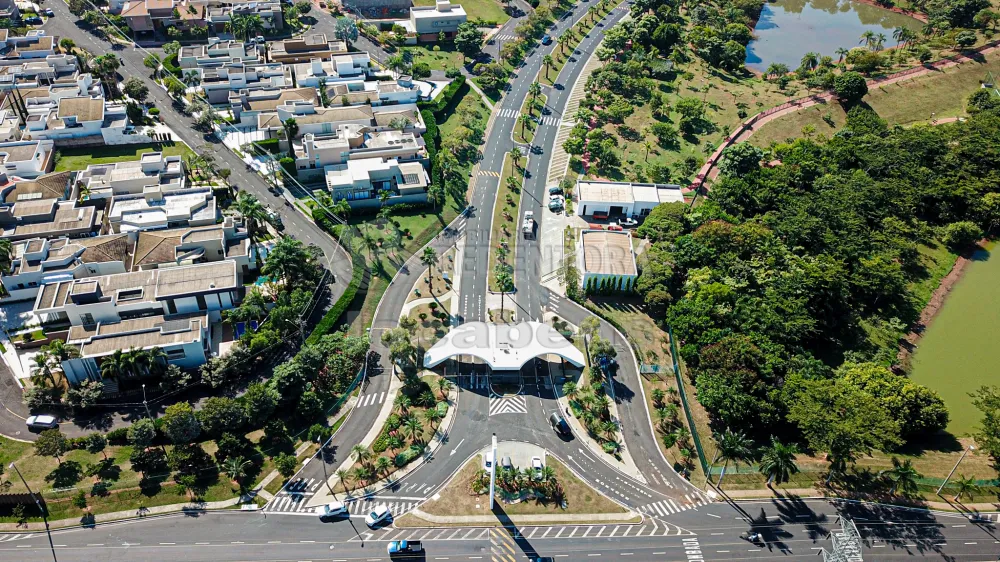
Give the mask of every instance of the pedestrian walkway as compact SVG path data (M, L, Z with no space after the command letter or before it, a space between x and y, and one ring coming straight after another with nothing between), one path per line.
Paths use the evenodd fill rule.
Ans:
M559 121L560 127L557 133L554 143L548 171L546 185L557 185L565 175L569 165L570 155L563 149L563 145L568 138L575 123L575 116L579 109L581 100L586 96L586 82L593 71L604 64L595 56L590 56L579 77L573 86L563 112L565 118Z
M508 414L527 414L527 402L524 395L504 396L491 394L489 404L489 416Z
M384 401L386 396L386 392L374 393L361 396L358 401L355 407L358 408L362 408L375 405L381 405Z
M41 535L40 534L34 533L29 533L25 534L4 535L0 536L0 542L9 542L21 540L31 539Z
M712 503L707 497L699 493L685 494L683 502L668 499L655 502L639 507L638 511L647 515L663 517L692 509Z
M364 540L379 541L411 540L442 541L481 541L489 538L492 543L499 533L513 539L546 540L586 538L621 538L683 536L694 535L690 530L655 519L650 519L646 522L634 524L599 524L504 527L502 532L496 527L465 527L398 529L389 527L380 532L367 534ZM350 541L361 541L361 538L355 537Z
M513 535L517 533L517 529L497 528L490 528L489 537L491 548L491 557L494 562L510 562L514 560L519 549L517 544Z
M395 495L352 498L343 493L338 493L335 501L340 501L344 503L351 515L363 516L370 512L377 505L386 505L395 518L413 510L427 498L419 496L403 496ZM301 491L282 492L263 509L267 514L316 515L321 506L308 506L308 501L316 492L318 487L322 482L315 479L310 479L302 484Z

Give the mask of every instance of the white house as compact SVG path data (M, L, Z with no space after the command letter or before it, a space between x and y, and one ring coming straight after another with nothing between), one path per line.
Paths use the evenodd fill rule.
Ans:
M235 120L241 125L245 126L257 124L259 114L274 112L278 106L304 101L314 104L318 103L318 91L314 88L286 88L282 89L250 90L229 91L229 105Z
M437 0L436 6L414 6L410 8L410 19L396 22L407 30L408 34L415 35L418 41L437 41L442 32L447 39L453 38L457 31L458 26L467 21L467 14L461 5L452 3L447 0Z
M52 239L35 238L17 242L12 245L12 256L10 272L0 275L0 280L12 300L34 299L43 284L98 275L124 273L131 265L130 243L127 235L110 235L94 237L71 239L64 237Z
M250 246L247 230L239 227L233 217L226 216L221 225L193 228L141 231L134 234L136 239L131 271L148 270L226 260L233 261L243 276L256 267L255 255Z
M78 62L75 56L67 54L52 54L43 58L35 58L27 59L0 57L0 90L10 90L14 88L31 88L46 84L69 82L75 82L78 74Z
M400 163L397 159L366 158L349 160L344 164L324 167L326 185L334 201L346 199L352 207L371 207L381 205L379 194L384 191L390 194L387 204L426 202L429 177L422 164L418 162Z
M111 231L116 233L171 228L215 225L219 213L211 187L198 187L175 192L165 192L158 186L149 186L144 188L142 194L112 196L107 220Z
M60 140L71 139L86 139L94 143L107 145L149 143L153 142L152 137L142 133L130 124L127 115L125 105L116 103L106 103L103 98L81 96L79 97L65 97L58 100L56 108L47 106L36 109L30 107L23 138Z
M579 180L574 193L578 198L577 208L580 216L591 217L596 215L600 220L616 217L639 217L648 215L658 204L669 202L684 202L681 186L665 184L648 184L620 182L585 181Z
M8 35L5 42L8 48L14 48L5 57L12 59L43 59L50 55L54 55L58 42L58 37L47 35L45 29L31 29L23 36Z
M265 91L277 91L283 88L290 88L293 83L291 67L279 63L261 64L251 64L239 62L232 62L219 67L203 67L198 69L201 75L200 86L211 104L223 104L229 102L234 93Z
M631 235L628 231L586 230L581 231L577 245L577 267L581 274L582 288L594 290L600 289L602 282L611 292L619 289L631 288L638 274L632 242Z
M296 83L299 87L318 87L321 80L329 85L335 82L346 80L364 79L370 71L370 55L366 52L357 52L343 55L336 55L326 59L314 58L307 62L291 65L295 77Z
M354 124L340 125L333 134L319 135L308 133L302 137L301 142L293 142L295 162L300 178L311 180L324 174L324 169L328 166L344 164L350 160L375 158L384 159L394 159L401 163L426 161L428 155L425 143L422 137L414 133L395 130L380 131Z
M52 166L52 160L54 153L54 143L50 140L37 140L0 143L0 171L9 178L15 177L29 179L36 178L46 173Z
M402 131L423 135L427 128L416 104L412 103L379 106L361 105L337 105L325 108L320 106L314 101L286 101L270 110L258 113L256 125L259 130L266 131L269 137L283 138L282 125L288 118L294 118L299 128L298 134L301 138L308 134L321 135L328 135L335 132L343 125L356 125L370 128L373 132L398 128L403 123Z
M260 62L260 58L256 44L245 43L233 40L224 40L218 37L208 37L208 45L196 45L182 46L178 53L178 61L180 69L215 68L234 63L253 64Z
M166 156L161 152L142 153L139 161L118 162L111 164L101 164L91 165L77 175L76 182L86 191L88 199L107 199L115 196L141 194L148 188L157 188L164 193L171 193L184 189L186 184L183 161L180 155Z

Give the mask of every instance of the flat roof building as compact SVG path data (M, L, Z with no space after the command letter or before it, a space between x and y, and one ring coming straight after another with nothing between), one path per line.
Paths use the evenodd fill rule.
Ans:
M627 231L592 230L587 229L580 232L577 247L577 267L581 274L582 286L589 291L607 290L608 292L629 291L638 275L631 234Z
M576 206L581 216L602 215L606 218L615 217L639 217L647 215L659 204L669 202L684 202L681 186L669 184L651 184L620 182L582 181L577 182L575 192L579 201Z

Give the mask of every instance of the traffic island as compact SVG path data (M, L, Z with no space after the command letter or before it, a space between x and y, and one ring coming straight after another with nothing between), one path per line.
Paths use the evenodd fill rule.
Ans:
M521 467L521 474L515 474L516 468L508 471L499 464L497 468L495 506L491 512L489 502L489 474L483 468L483 456L477 453L455 474L445 487L417 509L396 519L395 526L400 528L478 526L502 526L512 524L534 525L539 524L605 523L624 524L641 522L641 516L605 496L584 482L555 457L542 453L545 459L545 477L534 474L530 465ZM498 452L499 462L503 462L504 455ZM518 449L530 446L519 442Z

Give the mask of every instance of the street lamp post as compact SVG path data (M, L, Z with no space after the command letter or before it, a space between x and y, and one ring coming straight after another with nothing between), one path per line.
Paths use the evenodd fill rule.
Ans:
M965 450L956 463L943 482L939 487L936 493L939 495L947 483L956 471L959 465L969 452L975 450L975 445L969 445Z
M152 419L149 408L148 409L148 404L146 396L146 384L144 383L142 384L143 400L143 405L146 411L147 415L148 418Z
M54 562L57 562L54 546L52 542L51 535L46 512L43 508L38 497L36 495L30 488L23 476L14 462L10 462L9 467L15 471L34 501L39 512L42 515L50 545Z

